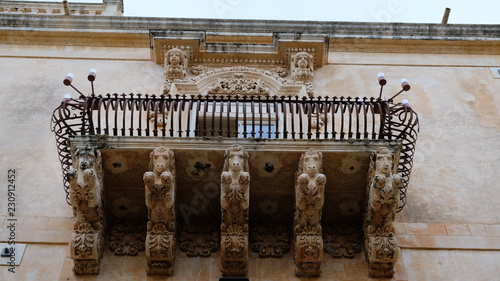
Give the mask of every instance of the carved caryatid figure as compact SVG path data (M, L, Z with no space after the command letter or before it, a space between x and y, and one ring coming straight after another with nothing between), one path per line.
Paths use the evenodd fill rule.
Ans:
M296 274L300 276L319 276L321 272L320 268L323 257L323 246L321 220L322 210L324 203L324 192L326 181L326 177L322 172L322 153L317 151L309 150L301 155L297 173L297 180L295 188L296 203L294 223L295 240L294 255L296 266Z
M399 200L399 190L402 185L402 179L401 175L395 173L395 158L393 153L386 148L380 148L372 156L369 175L368 198L367 212L365 218L365 235L366 239L365 243L367 259L369 267L369 273L371 277L392 277L393 273L393 266L397 259L397 246L393 224Z
M71 255L74 262L74 266L73 270L75 274L97 274L99 270L100 259L102 255L104 223L102 178L102 171L101 156L99 151L92 148L86 147L75 151L73 157L73 166L68 168L66 172L70 189L70 200L76 220L71 242Z
M313 56L306 52L300 52L291 56L291 75L294 81L300 81L307 82L312 80L314 76L313 71Z
M224 276L245 276L247 272L248 258L248 219L249 197L249 184L250 180L248 160L248 154L240 145L235 145L225 152L225 162L221 176L221 211L222 215L221 234L221 271Z
M170 275L173 273L174 251L174 236L176 227L174 203L175 199L175 175L174 152L162 146L153 150L150 154L150 167L151 171L146 172L143 177L145 185L145 191L146 205L148 209L148 214L149 220L147 226L148 233L146 239L146 255L148 263L148 274Z
M326 176L322 172L322 153L320 152L310 150L302 154L299 164L296 189L295 233L300 233L306 226L310 226L316 229L318 233L321 233L321 224L320 224L323 205L324 203L324 190L326 182Z
M168 51L165 55L164 64L164 74L167 79L182 79L186 76L186 72L188 64L188 59L186 53L181 50L182 49L174 48Z

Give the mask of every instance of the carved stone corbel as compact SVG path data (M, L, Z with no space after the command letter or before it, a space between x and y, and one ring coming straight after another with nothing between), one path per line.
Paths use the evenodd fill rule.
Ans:
M76 220L70 244L71 256L74 262L73 272L77 275L92 274L98 274L104 243L103 235L105 222L103 202L102 165L100 152L93 148L86 147L81 149L76 150L73 156L73 166L69 167L66 173L68 179L70 190L70 200Z
M175 200L175 171L174 152L161 145L150 153L150 167L151 171L146 172L143 177L145 185L145 197L149 220L147 224L146 249L146 257L148 266L147 275L173 275L175 252L175 233L176 229L175 212L174 204Z
M249 184L250 180L248 160L248 154L240 145L234 145L224 153L225 161L221 178L221 212L222 216L221 231L221 270L223 276L246 276L248 269L248 221L249 199Z
M295 187L295 197L296 202L294 222L295 243L294 244L294 256L296 267L295 273L299 276L319 276L321 273L321 263L323 259L323 244L321 220L322 210L324 203L324 190L326 182L326 177L322 172L322 153L317 151L309 150L301 155L296 175L297 179Z
M379 148L376 153L372 154L368 183L368 204L364 222L365 246L366 259L368 263L370 277L387 278L391 278L394 274L394 263L397 261L398 255L397 243L393 224L399 200L399 189L402 185L402 177L395 170L395 158L393 153L387 148Z
M296 82L300 81L303 82L309 82L313 80L314 76L313 70L314 67L313 56L306 52L299 52L291 56L290 65L290 70L292 79Z

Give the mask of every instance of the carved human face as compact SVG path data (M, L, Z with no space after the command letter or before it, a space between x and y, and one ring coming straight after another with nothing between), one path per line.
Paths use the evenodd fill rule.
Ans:
M303 159L303 172L308 174L309 176L313 176L319 173L319 168L321 164L320 161L320 157L318 153L306 153Z
M181 61L181 54L178 52L171 52L169 57L170 61L171 64L174 65L179 65Z
M384 174L388 174L391 172L393 163L393 158L392 154L388 153L380 154L382 153L377 153L376 164L376 170Z
M161 173L167 170L170 160L170 155L168 150L166 151L154 151L153 154L152 158L153 170L157 173Z
M308 57L305 55L298 55L297 60L297 66L300 68L307 68L308 64Z

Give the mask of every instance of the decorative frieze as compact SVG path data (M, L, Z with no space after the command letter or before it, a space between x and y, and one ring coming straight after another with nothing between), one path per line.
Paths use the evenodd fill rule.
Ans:
M73 157L73 165L67 169L66 174L69 183L70 191L70 200L76 220L70 244L71 256L74 262L73 272L78 275L87 274L98 274L104 244L104 240L103 236L105 221L103 205L103 197L102 170L101 155L99 151L93 148L88 147L75 150Z
M227 95L270 95L270 89L264 86L264 82L260 79L249 79L245 78L243 73L235 73L233 77L227 78L219 78L213 85L209 87L207 92L208 94Z
M323 257L323 245L321 219L323 204L324 206L324 190L326 182L326 177L322 172L322 153L314 150L309 150L302 154L299 162L297 174L297 179L295 187L295 195L296 201L294 223L295 242L294 255L296 267L296 274L299 276L319 276L321 272L321 264Z
M175 255L175 232L176 228L174 203L175 201L175 168L174 155L173 151L165 147L161 146L150 152L150 168L152 171L145 172L144 176L146 205L148 210L148 217L146 243L146 257L148 265L147 273L151 275L172 275Z
M138 222L127 221L123 222L115 223L111 228L110 235L108 245L109 249L113 251L115 255L123 256L122 255L134 256L141 252L145 251L145 246L146 232L145 225L143 225Z
M178 237L179 245L180 250L186 253L188 257L208 257L219 249L220 238L219 231L212 225L191 225L191 224L184 227L181 231Z
M368 204L364 222L365 242L365 249L366 259L368 263L370 277L380 277L389 278L393 276L394 272L394 264L397 260L398 254L397 243L393 224L398 206L399 198L399 190L402 186L402 176L396 173L396 161L393 153L388 148L379 148L376 153L372 154L368 183Z
M248 269L248 220L249 198L249 186L250 180L248 160L249 156L245 149L239 145L234 145L229 149L225 151L225 161L221 178L221 212L222 216L221 231L221 269L223 276L246 276Z

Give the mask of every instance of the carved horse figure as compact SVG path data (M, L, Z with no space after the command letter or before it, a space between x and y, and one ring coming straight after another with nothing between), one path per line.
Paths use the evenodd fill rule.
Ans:
M101 203L102 183L101 175L102 173L101 156L99 151L92 148L87 147L75 150L74 157L73 166L69 167L66 173L70 188L70 202L73 207L74 214L76 218L74 229L77 229L80 224L85 223L90 223L95 230L100 230L103 228L102 223L103 216Z
M148 226L148 230L151 230L154 225L160 223L165 224L168 230L168 231L175 232L175 211L174 206L175 168L174 155L173 151L162 146L160 146L152 151L150 154L150 171L146 172L143 177L145 185L145 189L146 205L148 209L148 215L149 219Z
M326 182L326 176L322 172L322 153L320 152L309 150L301 155L299 164L297 180L295 189L296 195L295 230L297 232L302 232L306 226L310 226L316 229L317 233L321 233L321 216L324 203L324 190Z
M244 231L248 231L248 219L249 197L249 188L250 176L248 172L249 168L248 163L248 154L240 145L235 145L225 152L225 161L222 174L221 175L221 195L222 223L221 230L226 231L229 226L234 224L242 226Z

